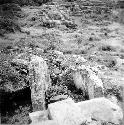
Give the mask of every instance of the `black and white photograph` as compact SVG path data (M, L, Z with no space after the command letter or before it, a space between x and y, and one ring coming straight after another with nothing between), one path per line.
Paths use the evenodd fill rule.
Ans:
M0 0L0 124L3 125L124 125L124 0Z

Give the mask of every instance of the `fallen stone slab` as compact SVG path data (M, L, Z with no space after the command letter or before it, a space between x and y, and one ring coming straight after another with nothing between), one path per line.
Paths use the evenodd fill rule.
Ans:
M60 124L71 125L81 125L83 123L92 123L94 120L100 122L109 122L115 124L119 124L123 117L123 114L121 108L117 105L113 103L107 99L103 97L101 98L91 99L91 100L79 102L77 103L72 102L74 101L68 101L71 99L68 99L49 104L48 107L48 108L50 119L55 120Z
M80 102L75 104L80 107L82 115L82 116L89 117L89 120L92 120L93 119L97 121L101 121L108 122L116 124L120 124L119 123L121 119L122 121L123 115L122 111L120 107L109 100L103 97L104 98L97 98L86 101Z
M69 98L68 99L61 101L57 101L59 102L49 104L48 107L49 115L50 119L55 120L56 120L58 124L67 125L80 125L82 123L82 119L80 109L80 107L76 106L74 102L74 101Z

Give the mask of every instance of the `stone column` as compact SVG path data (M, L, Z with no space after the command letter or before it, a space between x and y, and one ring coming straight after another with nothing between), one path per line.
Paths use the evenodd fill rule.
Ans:
M48 67L46 63L42 57L34 56L32 56L30 61L29 70L29 76L31 91L31 96L33 111L45 110L45 93L47 89L51 82L50 83L50 78L48 72Z

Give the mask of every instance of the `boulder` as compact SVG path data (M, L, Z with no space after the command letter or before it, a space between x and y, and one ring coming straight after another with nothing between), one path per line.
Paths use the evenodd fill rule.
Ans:
M47 89L51 82L50 83L50 78L48 72L48 67L46 63L42 57L34 56L31 57L29 72L30 81L31 91L31 95L32 103L33 111L36 111L45 109L45 93Z
M90 123L91 120L93 120L113 123L115 124L119 124L123 117L123 115L122 111L120 107L109 100L103 97L101 98L97 98L82 102L76 103L77 106L80 107L81 112L81 116L83 117L87 117L87 121L88 119Z
M59 102L52 103L48 105L48 108L50 119L55 120L56 120L58 124L67 125L80 125L82 123L82 119L80 109L80 107L76 106L74 102L74 101L69 98L68 99L61 101L57 101Z
M50 119L55 120L59 123L57 124L72 125L81 125L83 123L89 123L87 124L94 122L92 121L103 122L108 122L116 124L120 124L119 123L121 119L122 121L123 115L121 108L117 105L113 103L107 99L103 97L101 98L91 99L91 100L79 102L77 103L73 102L71 99L67 99L62 101L57 101L59 102L52 103L48 105L48 108Z

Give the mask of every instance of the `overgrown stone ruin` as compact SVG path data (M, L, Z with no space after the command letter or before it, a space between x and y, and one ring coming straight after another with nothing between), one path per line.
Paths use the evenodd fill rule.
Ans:
M74 1L61 0L45 1L36 1L32 0L28 1L15 1L10 4L3 0L0 6L0 50L0 86L2 98L2 103L1 119L2 123L9 124L54 125L98 125L108 125L112 124L123 125L123 98L124 66L123 29L120 28L119 19L121 14L121 22L123 22L123 10L119 10L119 7L115 7L118 3L110 1L83 1L76 0Z
M28 93L28 89L24 89L24 96L30 96L31 102L32 107L31 107L33 112L29 115L32 122L32 124L58 124L72 125L75 124L79 125L83 123L89 124L90 123L98 121L102 123L103 122L110 122L115 124L119 124L119 122L123 117L122 111L119 106L116 105L115 102L112 102L107 99L103 98L104 94L104 87L102 82L100 78L98 77L99 71L97 67L91 67L90 65L86 65L87 60L83 59L83 57L74 55L71 55L69 58L57 51L52 51L52 56L56 54L56 58L53 58L54 61L49 64L46 63L50 61L50 60L40 57L33 55L30 56L32 57L28 60L15 59L14 58L13 63L17 63L15 64L21 63L21 65L27 65L28 69L29 80L30 94ZM84 100L91 100L89 101L81 101L79 95L79 90ZM49 67L53 62L53 66L55 66L56 70L52 68L51 67L51 72L49 72ZM68 58L70 62L71 57L73 61L71 67L68 63ZM66 80L65 82L63 77L68 78L69 78L70 82L69 84ZM61 86L64 86L68 89L62 90ZM83 105L82 106L81 110L80 108L79 104ZM111 113L110 117L107 116L108 112L109 114ZM67 76L70 72L70 78ZM67 67L63 70L63 66ZM59 59L64 58L63 61ZM52 87L53 85L53 91L51 91ZM77 93L77 97L75 97L76 92ZM59 61L59 65L56 65L58 62ZM57 67L60 71L57 71ZM52 79L50 79L50 78L52 74ZM91 113L90 110L94 110ZM89 113L89 116L87 116L87 113ZM79 62L83 60L83 62ZM56 81L53 79L57 79ZM87 98L85 98L86 96L87 94ZM86 111L83 110L85 109ZM93 115L92 117L90 116Z

